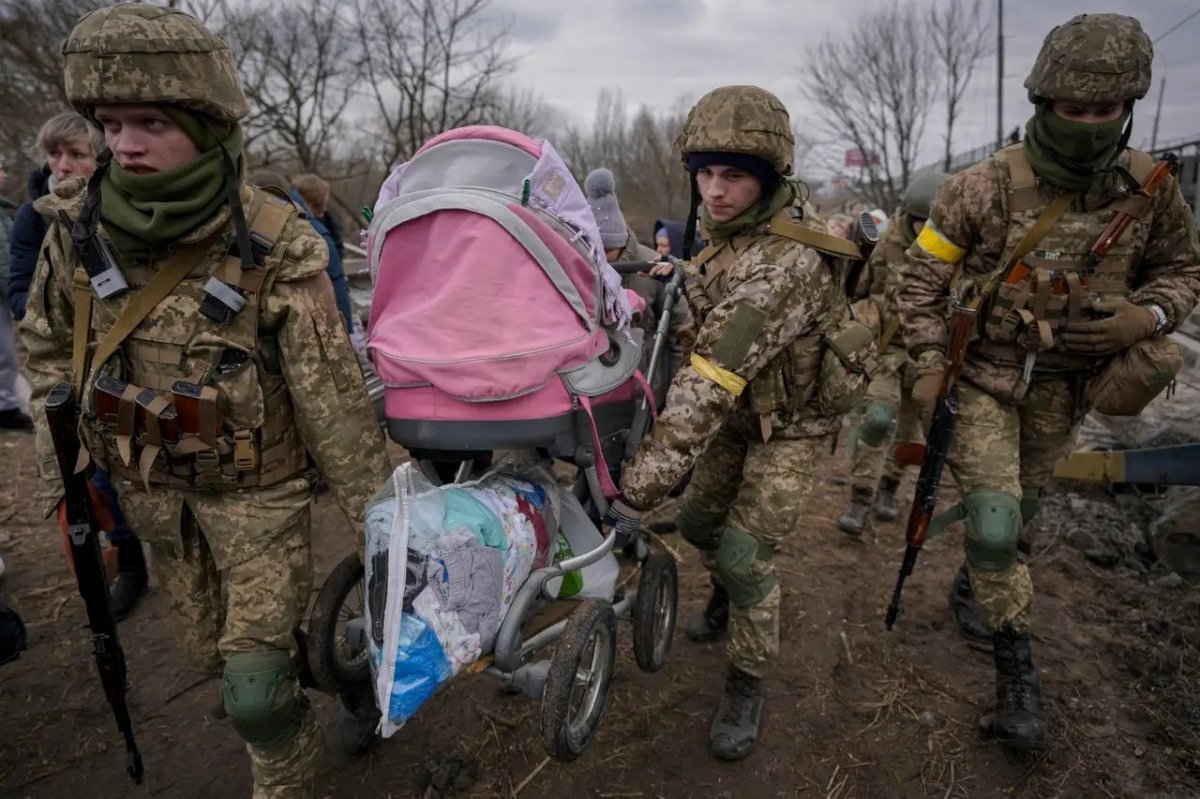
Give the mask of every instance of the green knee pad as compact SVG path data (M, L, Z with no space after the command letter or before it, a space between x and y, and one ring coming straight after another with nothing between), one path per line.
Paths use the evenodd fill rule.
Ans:
M1027 526L1035 516L1040 506L1041 488L1024 486L1022 488L1023 493L1020 502L1021 518L1023 526Z
M739 607L746 607L759 603L767 597L777 584L777 576L773 573L760 580L755 578L752 567L756 561L769 559L774 549L764 544L747 532L733 527L725 527L716 554L717 571L733 604Z
M962 503L966 529L965 542L966 559L970 568L986 572L997 572L1007 570L1017 563L1018 539L1021 529L1021 502L1013 495L1005 492L986 490L973 490L965 496Z
M867 404L857 431L857 438L865 444L872 447L878 447L886 441L895 423L897 408L895 403L882 400L872 400Z
M222 677L222 700L223 706L235 729L246 742L255 746L270 747L285 743L297 734L302 723L303 705L296 697L294 672L289 652L277 649L262 649L233 655L226 662Z
M718 548L721 529L726 513L714 513L703 510L698 504L685 498L681 503L678 518L679 532L684 539L702 551L714 551Z

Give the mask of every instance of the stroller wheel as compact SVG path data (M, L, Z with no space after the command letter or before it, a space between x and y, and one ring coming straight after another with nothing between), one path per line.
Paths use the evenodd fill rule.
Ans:
M595 733L604 711L615 666L617 628L615 614L611 605L601 600L591 599L584 601L572 612L551 661L541 705L541 725L543 742L549 755L560 762L572 762L585 751Z
M333 570L320 589L310 616L306 644L306 656L313 677L321 689L332 694L343 693L355 688L370 684L369 658L364 627L364 567L357 553L353 553L342 560Z
M676 621L678 579L676 562L669 553L657 552L652 554L642 563L637 595L632 610L633 650L638 667L643 671L652 673L661 670L668 662Z

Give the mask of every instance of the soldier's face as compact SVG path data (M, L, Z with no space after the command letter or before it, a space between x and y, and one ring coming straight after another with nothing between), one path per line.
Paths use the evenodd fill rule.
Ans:
M46 162L56 182L60 182L76 177L89 178L95 170L95 157L90 142L85 138L81 137L70 141L53 144L46 153Z
M194 160L200 153L194 142L175 122L156 106L145 104L98 106L94 114L103 127L106 141L119 165L134 174L147 175L180 167Z
M728 166L716 165L702 168L695 174L704 207L714 221L721 222L730 220L738 216L758 201L762 193L761 185L756 177L742 170Z
M1120 102L1094 103L1088 103L1054 100L1051 104L1051 110L1058 116L1071 121L1090 124L1097 124L1112 121L1120 118L1124 112L1124 103Z

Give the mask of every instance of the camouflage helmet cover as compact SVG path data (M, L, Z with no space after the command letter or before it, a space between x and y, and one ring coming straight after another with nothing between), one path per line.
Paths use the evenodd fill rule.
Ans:
M63 44L66 96L73 107L88 117L96 105L127 103L169 103L197 111L223 121L236 122L250 111L226 42L189 15L176 10L143 4L123 4L99 9L83 16Z
M911 179L905 191L902 203L902 209L906 215L923 220L929 219L932 203L941 185L951 176L947 173L938 171L921 173Z
M1136 18L1117 14L1082 14L1050 31L1024 84L1032 97L1088 103L1096 103L1142 99L1151 85L1152 44Z
M790 175L793 167L794 141L787 109L775 95L757 86L734 85L717 88L700 99L689 113L683 129L674 142L685 163L690 153L717 152L756 156L768 162L783 176Z

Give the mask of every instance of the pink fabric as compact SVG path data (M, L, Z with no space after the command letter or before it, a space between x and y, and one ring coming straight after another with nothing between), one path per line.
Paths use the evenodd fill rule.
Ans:
M542 158L542 149L538 142L516 131L499 126L485 125L476 125L463 127L447 131L429 140L415 154L419 154L439 144L449 141L473 139L482 139L498 141L509 144L523 150L536 158Z
M602 328L589 333L584 323L541 270L531 263L523 246L491 219L466 211L446 210L407 222L386 235L398 238L383 247L368 327L368 345L378 372L385 385L398 386L429 383L456 398L481 400L506 398L539 389L555 378L557 372L583 364L607 350L607 340ZM550 245L575 281L582 269L595 279L588 262L540 222ZM591 285L583 302L595 302Z
M590 423L590 429L596 463L596 469L602 491L607 499L614 499L620 494L619 490L612 480L603 452L602 445L596 425L591 402L589 398L581 396L580 401L582 407L588 416Z
M631 289L624 289L625 294L632 314L636 314L644 312L646 305L645 299L638 293Z
M388 418L407 420L450 421L521 421L543 419L569 413L573 408L571 398L561 380L556 377L543 388L525 396L502 402L466 402L458 400L433 387L387 388L385 392L385 411ZM628 381L611 392L592 399L593 404L633 400L635 381Z
M657 410L656 405L657 401L652 389L648 381L640 369L634 371L634 379L640 387L644 397L647 401L647 406L653 420L657 422Z
M596 295L597 285L595 265L573 247L540 218L529 210L518 205L510 205L509 209L520 217L549 249L577 290L587 312L594 322L599 322L596 310ZM540 268L530 262L528 269L541 273ZM551 284L547 281L548 290L557 291Z

